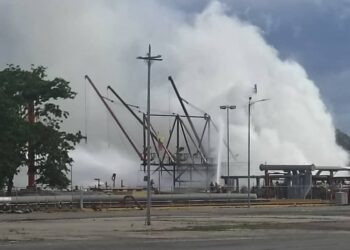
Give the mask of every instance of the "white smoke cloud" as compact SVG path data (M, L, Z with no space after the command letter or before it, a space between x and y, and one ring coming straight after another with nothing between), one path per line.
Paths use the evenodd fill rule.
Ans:
M257 173L258 165L265 162L290 164L345 165L348 155L336 145L332 119L321 99L317 88L300 65L293 61L284 61L280 59L276 50L266 43L258 28L226 14L224 5L214 1L199 14L188 16L173 6L163 5L162 1L133 2L129 1L6 1L0 3L3 25L0 43L1 64L12 63L26 66L32 63L48 66L50 76L60 76L72 82L74 88L79 94L76 100L63 105L72 113L66 127L75 130L84 128L84 75L89 74L104 95L106 85L112 85L128 102L142 106L146 104L146 65L135 57L144 55L150 42L155 54L162 54L164 61L155 63L152 69L152 108L167 111L182 112L167 79L167 75L172 75L183 97L210 113L215 120L225 119L225 112L219 110L219 105L228 104L237 105L237 109L230 112L230 144L233 151L238 154L238 161L244 162L240 166L232 167L231 174L242 174L246 173L247 141L247 107L249 95L255 100L270 97L270 101L258 103L252 106L252 167ZM140 185L139 162L131 147L118 129L109 120L109 129L107 134L106 111L89 85L87 90L89 146L81 144L75 152L74 180L77 185L91 183L94 178L109 179L113 172L129 178L130 185ZM116 104L115 110L141 149L142 130L129 114ZM258 95L253 95L253 85L258 84ZM111 148L106 147L108 141L112 142ZM164 130L168 129L166 121Z

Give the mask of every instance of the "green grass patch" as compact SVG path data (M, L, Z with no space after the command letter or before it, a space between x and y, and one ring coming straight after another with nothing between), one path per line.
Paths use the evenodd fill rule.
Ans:
M232 224L214 225L204 225L190 226L183 228L173 228L168 231L228 231L244 229L246 230L249 229L249 230L260 229L272 228L274 225L273 223L240 223L236 224Z
M133 232L138 232L151 231L155 232L162 231L197 231L206 232L204 231L211 232L225 231L244 230L265 229L269 229L276 228L276 223L271 223L263 222L261 223L244 223L228 224L206 225L198 225L183 227L174 227L166 229L159 229L137 230L133 230Z

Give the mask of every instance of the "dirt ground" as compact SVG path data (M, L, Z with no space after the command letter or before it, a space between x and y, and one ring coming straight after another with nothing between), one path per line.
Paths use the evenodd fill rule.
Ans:
M145 226L145 210L123 210L94 212L90 211L60 212L38 212L27 214L0 214L0 241L28 241L51 240L64 240L117 238L174 238L213 237L241 237L253 231L255 236L264 235L267 231L271 234L283 231L294 231L298 232L305 231L334 231L349 232L350 237L350 206L339 207L335 206L311 207L255 207L251 208L213 207L160 208L152 210L152 226Z

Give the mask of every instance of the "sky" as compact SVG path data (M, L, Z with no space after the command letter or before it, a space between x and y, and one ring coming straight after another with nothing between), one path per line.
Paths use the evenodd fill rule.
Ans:
M182 112L167 80L168 75L172 75L183 97L210 113L221 129L225 129L225 114L217 109L223 102L238 105L230 117L230 145L243 165L235 166L235 174L244 174L246 170L247 145L247 101L252 92L254 84L258 84L258 95L252 98L269 98L270 101L254 105L252 120L252 161L256 172L260 163L346 165L348 156L335 144L334 129L338 128L349 133L348 122L347 80L350 76L348 54L350 14L350 1L332 1L320 0L306 1L248 0L218 1L181 0L147 1L39 1L0 0L0 64L3 68L8 63L18 64L25 68L32 64L48 66L49 77L60 76L71 82L73 88L78 94L76 100L61 103L62 107L70 111L71 117L65 124L65 128L72 131L81 130L88 135L88 144L82 143L72 154L75 160L74 171L76 185L89 185L96 176L106 181L113 172L133 185L141 184L143 175L139 170L139 161L121 133L110 120L100 102L83 77L87 73L104 93L106 85L111 85L130 103L145 107L146 99L146 68L144 63L136 60L136 56L145 55L149 42L155 54L162 54L165 61L152 65L152 105L157 111ZM116 106L114 108L136 142L141 147L142 132L127 112ZM221 148L220 132L214 136L216 158L223 154L217 150ZM159 122L157 129L165 135L169 125L165 122ZM23 176L17 182L24 183Z
M281 58L291 58L301 64L305 69L308 75L315 83L320 90L322 98L328 109L332 114L336 127L350 134L350 118L349 114L350 106L348 99L350 72L350 59L348 56L350 52L350 34L349 30L350 24L350 0L336 0L332 1L322 0L288 0L284 1L274 0L230 0L228 1L221 1L229 8L229 13L257 26L261 29L261 33L268 43L277 49ZM208 1L185 1L167 1L168 4L186 11L190 13L196 12L205 7Z

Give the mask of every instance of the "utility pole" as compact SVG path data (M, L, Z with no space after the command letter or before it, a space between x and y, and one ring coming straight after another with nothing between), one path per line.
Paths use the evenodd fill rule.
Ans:
M151 203L151 189L150 176L151 178L150 169L150 135L151 131L150 120L150 81L151 67L152 61L162 61L161 56L162 55L152 56L151 53L151 45L149 45L149 49L147 54L144 58L140 56L136 58L139 59L143 60L147 62L148 69L148 73L147 94L147 202L146 219L146 223L147 225L151 225L151 215L150 211Z
M248 108L248 208L250 208L250 126L251 114L250 116L251 108L251 104L252 106L251 99L253 98L249 97Z
M230 173L229 158L229 147L230 143L229 138L229 108L225 109L227 110L227 144L228 142L227 151L227 178L228 176L227 182L227 186L229 186L229 179Z

